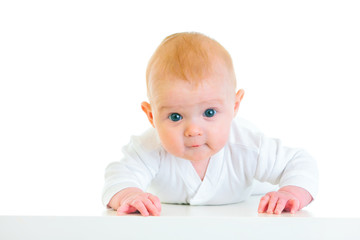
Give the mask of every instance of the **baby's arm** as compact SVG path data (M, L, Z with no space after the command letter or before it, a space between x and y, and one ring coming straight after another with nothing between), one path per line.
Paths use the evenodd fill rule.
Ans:
M149 193L144 193L141 189L133 187L129 187L122 190L113 196L108 205L110 207L117 211L117 215L123 215L139 211L143 216L147 216L151 215L155 216L159 216L161 211L161 204L159 198Z
M286 186L281 188L276 192L270 192L261 198L258 209L259 214L265 212L269 214L275 213L276 214L280 214L284 210L293 213L301 209L310 203L313 199L310 193L304 189L300 187L294 186Z

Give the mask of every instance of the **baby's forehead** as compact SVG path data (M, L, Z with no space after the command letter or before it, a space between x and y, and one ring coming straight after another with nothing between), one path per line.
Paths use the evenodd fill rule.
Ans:
M151 87L149 95L149 99L151 103L155 105L159 108L172 102L172 105L176 105L180 104L186 106L194 105L216 103L225 102L228 98L232 98L235 92L234 88L229 83L229 81L219 78L214 78L204 79L201 81L193 82L186 81L182 79L174 78L170 78L166 80L161 81L161 80L155 82Z

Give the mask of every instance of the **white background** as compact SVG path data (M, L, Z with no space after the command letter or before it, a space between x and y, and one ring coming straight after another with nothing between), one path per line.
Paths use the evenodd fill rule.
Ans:
M252 122L269 136L282 139L289 146L304 148L317 159L320 171L320 191L317 202L329 205L329 211L359 203L359 123L360 37L360 9L358 1L208 1L70 1L0 1L0 214L47 213L75 206L84 209L101 208L101 194L104 170L107 164L120 159L122 145L127 143L131 135L140 133L150 126L140 107L141 102L146 100L145 71L148 60L162 39L175 32L190 31L201 32L217 40L229 51L233 58L239 88L244 88L246 93L239 114Z

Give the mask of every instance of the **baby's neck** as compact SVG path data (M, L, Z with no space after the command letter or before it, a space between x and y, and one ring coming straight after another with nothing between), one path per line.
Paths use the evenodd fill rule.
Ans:
M195 161L191 161L192 164L197 173L201 180L202 182L206 174L207 169L210 159L206 159L208 160Z

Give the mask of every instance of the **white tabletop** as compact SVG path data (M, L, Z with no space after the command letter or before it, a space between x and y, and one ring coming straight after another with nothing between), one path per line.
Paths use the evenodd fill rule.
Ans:
M295 214L285 213L279 215L257 214L257 208L260 196L254 196L244 202L236 204L217 206L198 206L163 204L161 216L157 217L143 217L138 214L131 214L126 216L116 217L115 212L101 207L85 210L80 207L59 212L53 211L46 214L15 214L0 216L0 239L137 239L191 239L195 238L206 239L238 239L242 237L249 239L259 239L270 238L283 239L287 238L296 239L360 239L360 218L350 214L345 211L343 215L333 211L327 211L315 202Z

